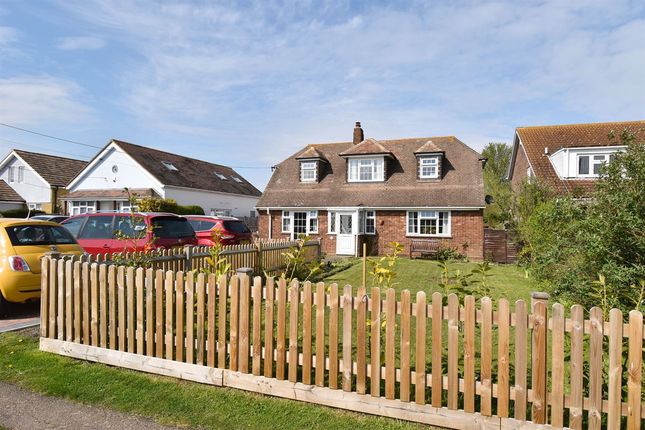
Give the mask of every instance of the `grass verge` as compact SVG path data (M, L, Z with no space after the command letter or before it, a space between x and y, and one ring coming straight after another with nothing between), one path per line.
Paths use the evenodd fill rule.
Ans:
M311 429L401 429L428 428L407 422L346 412L319 406L230 389L209 386L76 360L39 351L34 329L28 331L0 334L0 380L16 384L46 395L66 398L83 403L101 406L121 411L150 417L163 424L185 427L195 427L211 429L229 428L234 429L250 428Z

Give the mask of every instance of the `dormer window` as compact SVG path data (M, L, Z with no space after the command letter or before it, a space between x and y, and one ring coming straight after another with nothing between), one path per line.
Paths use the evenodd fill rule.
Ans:
M423 156L418 158L418 162L419 176L420 179L434 179L439 178L440 170L439 162L440 160L440 156Z
M350 158L348 161L348 182L380 182L384 181L384 157L379 157L377 158Z
M317 161L300 161L300 182L317 182Z
M173 171L178 171L178 170L171 162L167 161L161 161L161 162L168 170Z

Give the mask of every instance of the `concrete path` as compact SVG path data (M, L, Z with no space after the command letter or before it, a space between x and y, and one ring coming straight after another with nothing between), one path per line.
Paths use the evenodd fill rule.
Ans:
M0 382L0 427L18 430L26 430L41 429L45 430L58 429L74 430L78 429L107 430L137 430L141 429L160 430L174 429L159 425L150 419L134 415L130 415L102 408L80 404L69 400L45 396L31 392L13 385Z

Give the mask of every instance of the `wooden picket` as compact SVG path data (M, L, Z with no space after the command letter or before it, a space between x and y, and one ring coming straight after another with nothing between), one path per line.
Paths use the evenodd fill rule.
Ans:
M65 261L45 258L42 266L41 349L59 354L208 383L452 428L488 427L493 428L641 428L645 413L643 405L643 318L641 312L631 311L625 324L621 311L610 310L607 322L600 308L592 308L585 321L583 308L574 305L568 312L560 303L549 307L545 295L535 295L529 311L526 301L517 301L513 309L507 300L480 299L435 293L426 301L426 293L420 290L414 300L408 290L351 288L332 285L290 282L280 277L276 287L273 278L206 275L192 271L116 267L95 262ZM168 264L167 269L175 269L180 266Z

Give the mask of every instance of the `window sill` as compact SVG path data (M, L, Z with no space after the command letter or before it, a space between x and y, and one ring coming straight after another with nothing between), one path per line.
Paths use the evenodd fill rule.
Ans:
M431 235L411 234L406 234L405 238L406 237L413 238L433 238L448 239L452 239L452 235Z

